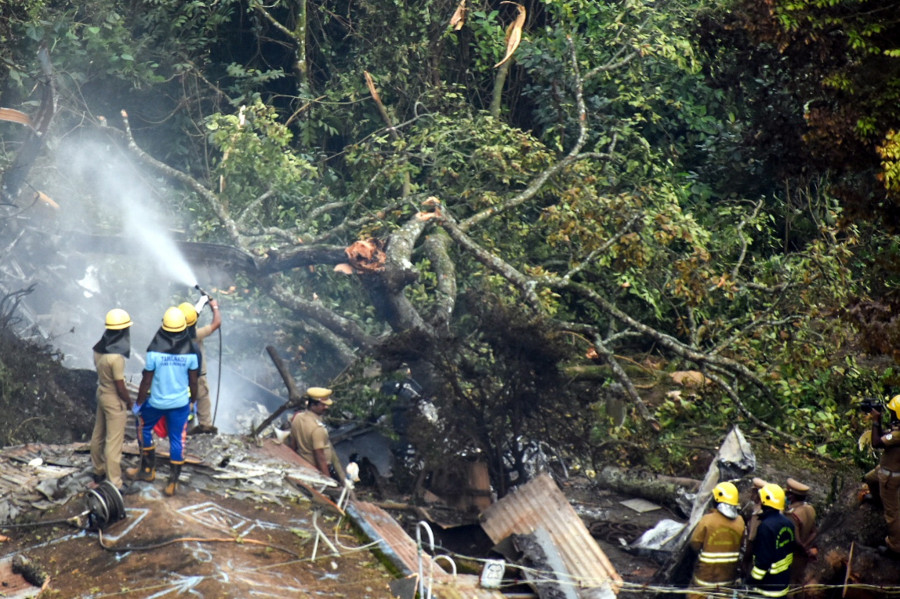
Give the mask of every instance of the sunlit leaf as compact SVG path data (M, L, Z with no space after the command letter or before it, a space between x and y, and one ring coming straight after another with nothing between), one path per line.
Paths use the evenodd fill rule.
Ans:
M450 23L451 27L455 30L461 30L465 23L467 9L466 4L466 0L460 0L459 4L456 9L456 10L451 18Z

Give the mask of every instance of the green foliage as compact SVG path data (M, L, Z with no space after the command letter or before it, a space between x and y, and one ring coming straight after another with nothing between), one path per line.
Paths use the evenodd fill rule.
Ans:
M239 115L215 114L207 120L206 126L211 144L220 151L222 157L213 173L220 180L220 195L237 215L256 202L262 190L270 193L263 210L267 221L271 226L295 227L304 208L308 209L317 192L315 181L316 169L300 155L291 151L290 146L293 136L290 130L279 122L277 112L258 100L252 104L241 108ZM245 156L252 157L252 160L241 159Z
M9 51L9 85L24 92L34 84L23 59L40 41L48 44L66 81L62 127L76 127L87 101L93 114L124 107L139 114L138 142L154 156L204 182L218 200L216 208L189 194L166 194L190 216L192 238L232 242L226 226L233 223L247 248L259 257L314 239L345 245L365 235L384 239L410 222L427 197L440 199L440 212L460 222L490 210L493 215L465 229L471 240L533 282L541 314L524 310L520 286L455 245L450 250L460 297L445 347L420 350L439 373L440 403L458 437L453 451L476 447L490 456L496 478L504 479L503 452L521 452L520 435L572 445L608 436L641 446L641 429L611 426L593 400L575 401L557 366L577 354L558 331L570 324L607 331L616 353L665 351L580 290L589 290L635 321L688 348L737 361L771 389L771 399L745 382L728 381L756 416L833 454L846 447L848 399L882 384L876 373L843 360L853 336L833 315L851 298L865 294L859 229L848 224L838 193L829 185L840 175L807 164L792 133L823 115L803 105L812 93L792 61L781 61L776 36L752 46L750 32L735 33L735 19L704 3L595 2L588 0L545 0L528 4L529 18L504 91L502 119L486 114L512 6L496 1L475 3L461 32L447 28L457 0L329 2L306 3L309 27L303 30L296 3L284 1L248 6L232 0L217 3L146 0L126 5L96 0L57 11L35 1L21 7L2 35L18 34L23 44ZM354 277L333 273L330 265L291 270L267 282L349 320L380 341L379 351L393 342L419 352L420 331L390 331L376 294ZM661 399L652 408L665 427L655 457L684 466L690 454L675 442L683 426L717 430L745 417L726 395L708 388L692 400ZM335 355L324 349L311 356L301 349L339 334L305 325L248 280L233 295L234 312L254 322L278 313L279 335L311 371L335 373ZM426 317L441 303L437 263L417 244L411 251L402 299ZM775 2L784 30L816 41L840 22L820 18L832 3ZM853 139L879 139L897 107L884 91L872 115L850 110ZM860 14L848 38L848 57L872 57L885 33ZM859 94L868 88L854 69L839 64L815 73L828 91ZM896 134L881 142L887 190L898 188ZM371 74L381 106L366 85L363 71ZM307 56L309 72L298 75L298 55ZM375 398L361 392L360 410Z

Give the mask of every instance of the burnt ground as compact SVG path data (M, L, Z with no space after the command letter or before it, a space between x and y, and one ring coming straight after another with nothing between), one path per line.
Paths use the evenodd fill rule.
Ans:
M394 578L391 570L379 562L347 520L342 520L331 510L310 500L297 481L321 481L321 476L302 466L282 459L279 447L264 443L258 446L235 437L193 438L180 490L173 498L162 494L167 468L163 459L154 483L136 483L140 493L124 496L124 520L115 520L100 531L89 525L89 456L84 445L26 445L0 450L0 510L6 523L14 514L17 526L5 527L0 542L0 595L18 597L18 590L34 592L44 584L40 597L130 597L143 598L187 595L199 597L354 597L376 599L389 597L388 582ZM32 566L31 586L9 572L8 561L25 557ZM126 461L135 461L137 446L128 446ZM326 534L337 553L316 533L316 526Z
M69 443L89 439L93 426L95 406L96 373L89 370L72 370L64 367L49 347L21 340L12 333L8 325L9 316L0 315L0 412L3 416L0 432L0 447L38 441L53 443Z
M12 536L12 540L2 545L3 553L21 552L49 575L49 585L40 597L108 597L115 596L144 597L188 594L204 597L277 597L300 596L313 592L322 597L387 597L390 575L368 551L348 552L336 558L320 546L318 559L311 561L314 536L311 531L309 510L291 506L257 505L189 490L173 498L163 496L158 485L147 485L140 495L127 497L127 518L98 535L65 527L32 529ZM338 536L346 546L359 546L359 542L346 528ZM323 518L323 525L330 533L336 518Z

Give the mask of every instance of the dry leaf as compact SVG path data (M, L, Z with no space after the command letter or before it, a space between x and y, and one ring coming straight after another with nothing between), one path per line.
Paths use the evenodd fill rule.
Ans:
M466 4L466 0L460 0L455 12L451 18L450 24L453 29L457 31L461 30L465 23L467 9Z
M377 103L381 103L380 97L375 87L374 81L372 77L368 71L364 71L364 75L366 82L368 88L372 97Z
M355 269L349 264L345 263L341 263L336 265L333 270L337 272L350 275L355 274Z
M670 373L670 378L677 384L688 387L689 386L702 386L708 382L705 376L701 372L690 370L688 371L678 371Z
M38 191L35 195L34 199L42 202L46 204L52 208L57 210L60 208L58 204L48 196L42 192Z
M28 115L20 111L7 108L0 108L0 120L19 123L31 127L32 123Z
M512 2L505 1L500 4L513 4L517 7L518 13L516 20L507 28L506 37L507 48L505 57L493 67L495 68L499 67L510 59L520 43L521 42L522 30L524 26L526 17L526 10L522 5Z

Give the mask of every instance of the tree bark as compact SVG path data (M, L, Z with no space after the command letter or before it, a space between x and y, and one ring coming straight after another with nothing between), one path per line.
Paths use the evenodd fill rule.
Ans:
M685 507L678 502L678 498L697 492L701 481L682 477L672 477L639 472L623 470L608 466L597 472L593 480L598 486L612 490L624 495L640 497L667 507L683 516Z

